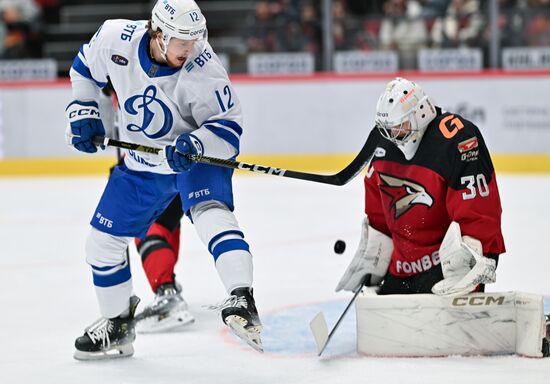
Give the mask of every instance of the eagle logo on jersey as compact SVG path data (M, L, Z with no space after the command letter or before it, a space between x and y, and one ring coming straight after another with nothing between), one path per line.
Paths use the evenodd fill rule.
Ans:
M379 172L379 176L382 182L380 188L383 193L391 197L390 205L394 210L394 218L397 219L418 203L431 207L433 203L433 198L422 185L408 180L395 177L385 174Z
M128 124L127 129L132 132L141 132L150 139L157 139L162 137L169 133L173 124L173 116L171 111L167 105L161 100L156 98L157 92L157 88L151 84L145 90L143 95L136 95L128 98L124 104L124 109L131 115L135 116L139 114L141 109L143 114L143 120L141 126L134 124ZM154 120L159 113L163 113L163 123L160 129L151 132L153 129L148 129L153 121Z

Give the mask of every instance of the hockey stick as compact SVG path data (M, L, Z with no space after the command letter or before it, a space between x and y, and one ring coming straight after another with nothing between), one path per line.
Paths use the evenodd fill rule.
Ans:
M188 156L191 160L199 163L208 164L229 168L245 170L252 172L291 178L315 182L340 186L344 185L354 178L367 164L372 159L372 155L369 157L366 141L359 153L348 166L339 172L333 175L324 175L288 170L236 161L209 157L205 156ZM93 142L96 145L103 145L149 153L159 154L162 150L158 148L101 137L94 137Z
M329 334L328 329L323 312L320 312L311 320L310 325L311 330L317 345L318 353L318 357L322 354L351 306L364 286L370 284L371 275L367 274L362 281L361 285L356 291Z

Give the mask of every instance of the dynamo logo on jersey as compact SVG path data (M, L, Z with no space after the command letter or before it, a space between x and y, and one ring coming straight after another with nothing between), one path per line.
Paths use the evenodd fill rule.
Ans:
M127 129L132 132L141 132L150 139L157 139L162 137L169 133L173 124L173 116L171 111L167 105L161 100L156 98L157 90L156 86L151 85L147 87L142 95L136 95L128 98L124 104L125 111L131 115L137 116L141 111L143 118L141 126L134 124L127 125ZM163 120L162 127L158 130L152 132L155 127L151 127L153 121L159 121L161 117ZM162 117L158 116L162 113Z

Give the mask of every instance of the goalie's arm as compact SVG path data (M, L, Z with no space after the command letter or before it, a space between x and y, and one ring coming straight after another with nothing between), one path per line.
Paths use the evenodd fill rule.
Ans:
M460 152L455 142L448 150L453 165L452 172L449 176L446 198L446 205L450 220L459 223L462 236L470 236L480 240L482 247L482 254L486 255L491 254L497 255L505 252L504 242L501 230L501 215L502 211L498 187L494 168L487 148L479 130L471 123L464 121L466 125L461 132L461 137L456 140L462 143L472 142L476 145L472 150Z

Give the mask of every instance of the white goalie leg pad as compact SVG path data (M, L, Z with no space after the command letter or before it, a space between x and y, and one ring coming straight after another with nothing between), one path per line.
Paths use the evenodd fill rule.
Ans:
M357 250L352 260L340 280L335 290L337 292L341 290L345 290L355 292L359 289L364 278L367 274L371 274L371 278L370 285L379 285L386 273L390 263L393 250L393 242L391 238L379 231L369 225L368 216L366 216L362 222L361 239Z
M530 357L542 357L542 343L545 325L543 309L543 299L541 295L517 292L504 293L477 293L453 297L424 294L375 296L359 296L356 302L358 353L377 356L386 356L423 357L457 355L487 355L518 354Z
M248 249L248 245L244 240L244 235L239 226L234 214L229 210L225 204L217 201L202 202L191 208L191 215L196 230L203 243L207 246L209 251L214 256L217 271L226 290L229 294L233 289L240 287L251 287L253 282L253 267L252 256Z
M86 243L86 261L92 268L93 278L101 316L108 318L115 318L128 309L129 298L132 294L133 289L130 268L126 258L126 249L131 238L114 236L92 228L88 236Z
M439 282L432 287L432 293L439 295L463 295L474 291L479 284L484 284L496 282L496 264L495 260L482 256L482 246L480 241L470 236L461 236L460 225L456 222L452 222L448 229L440 247L439 253L444 279Z

